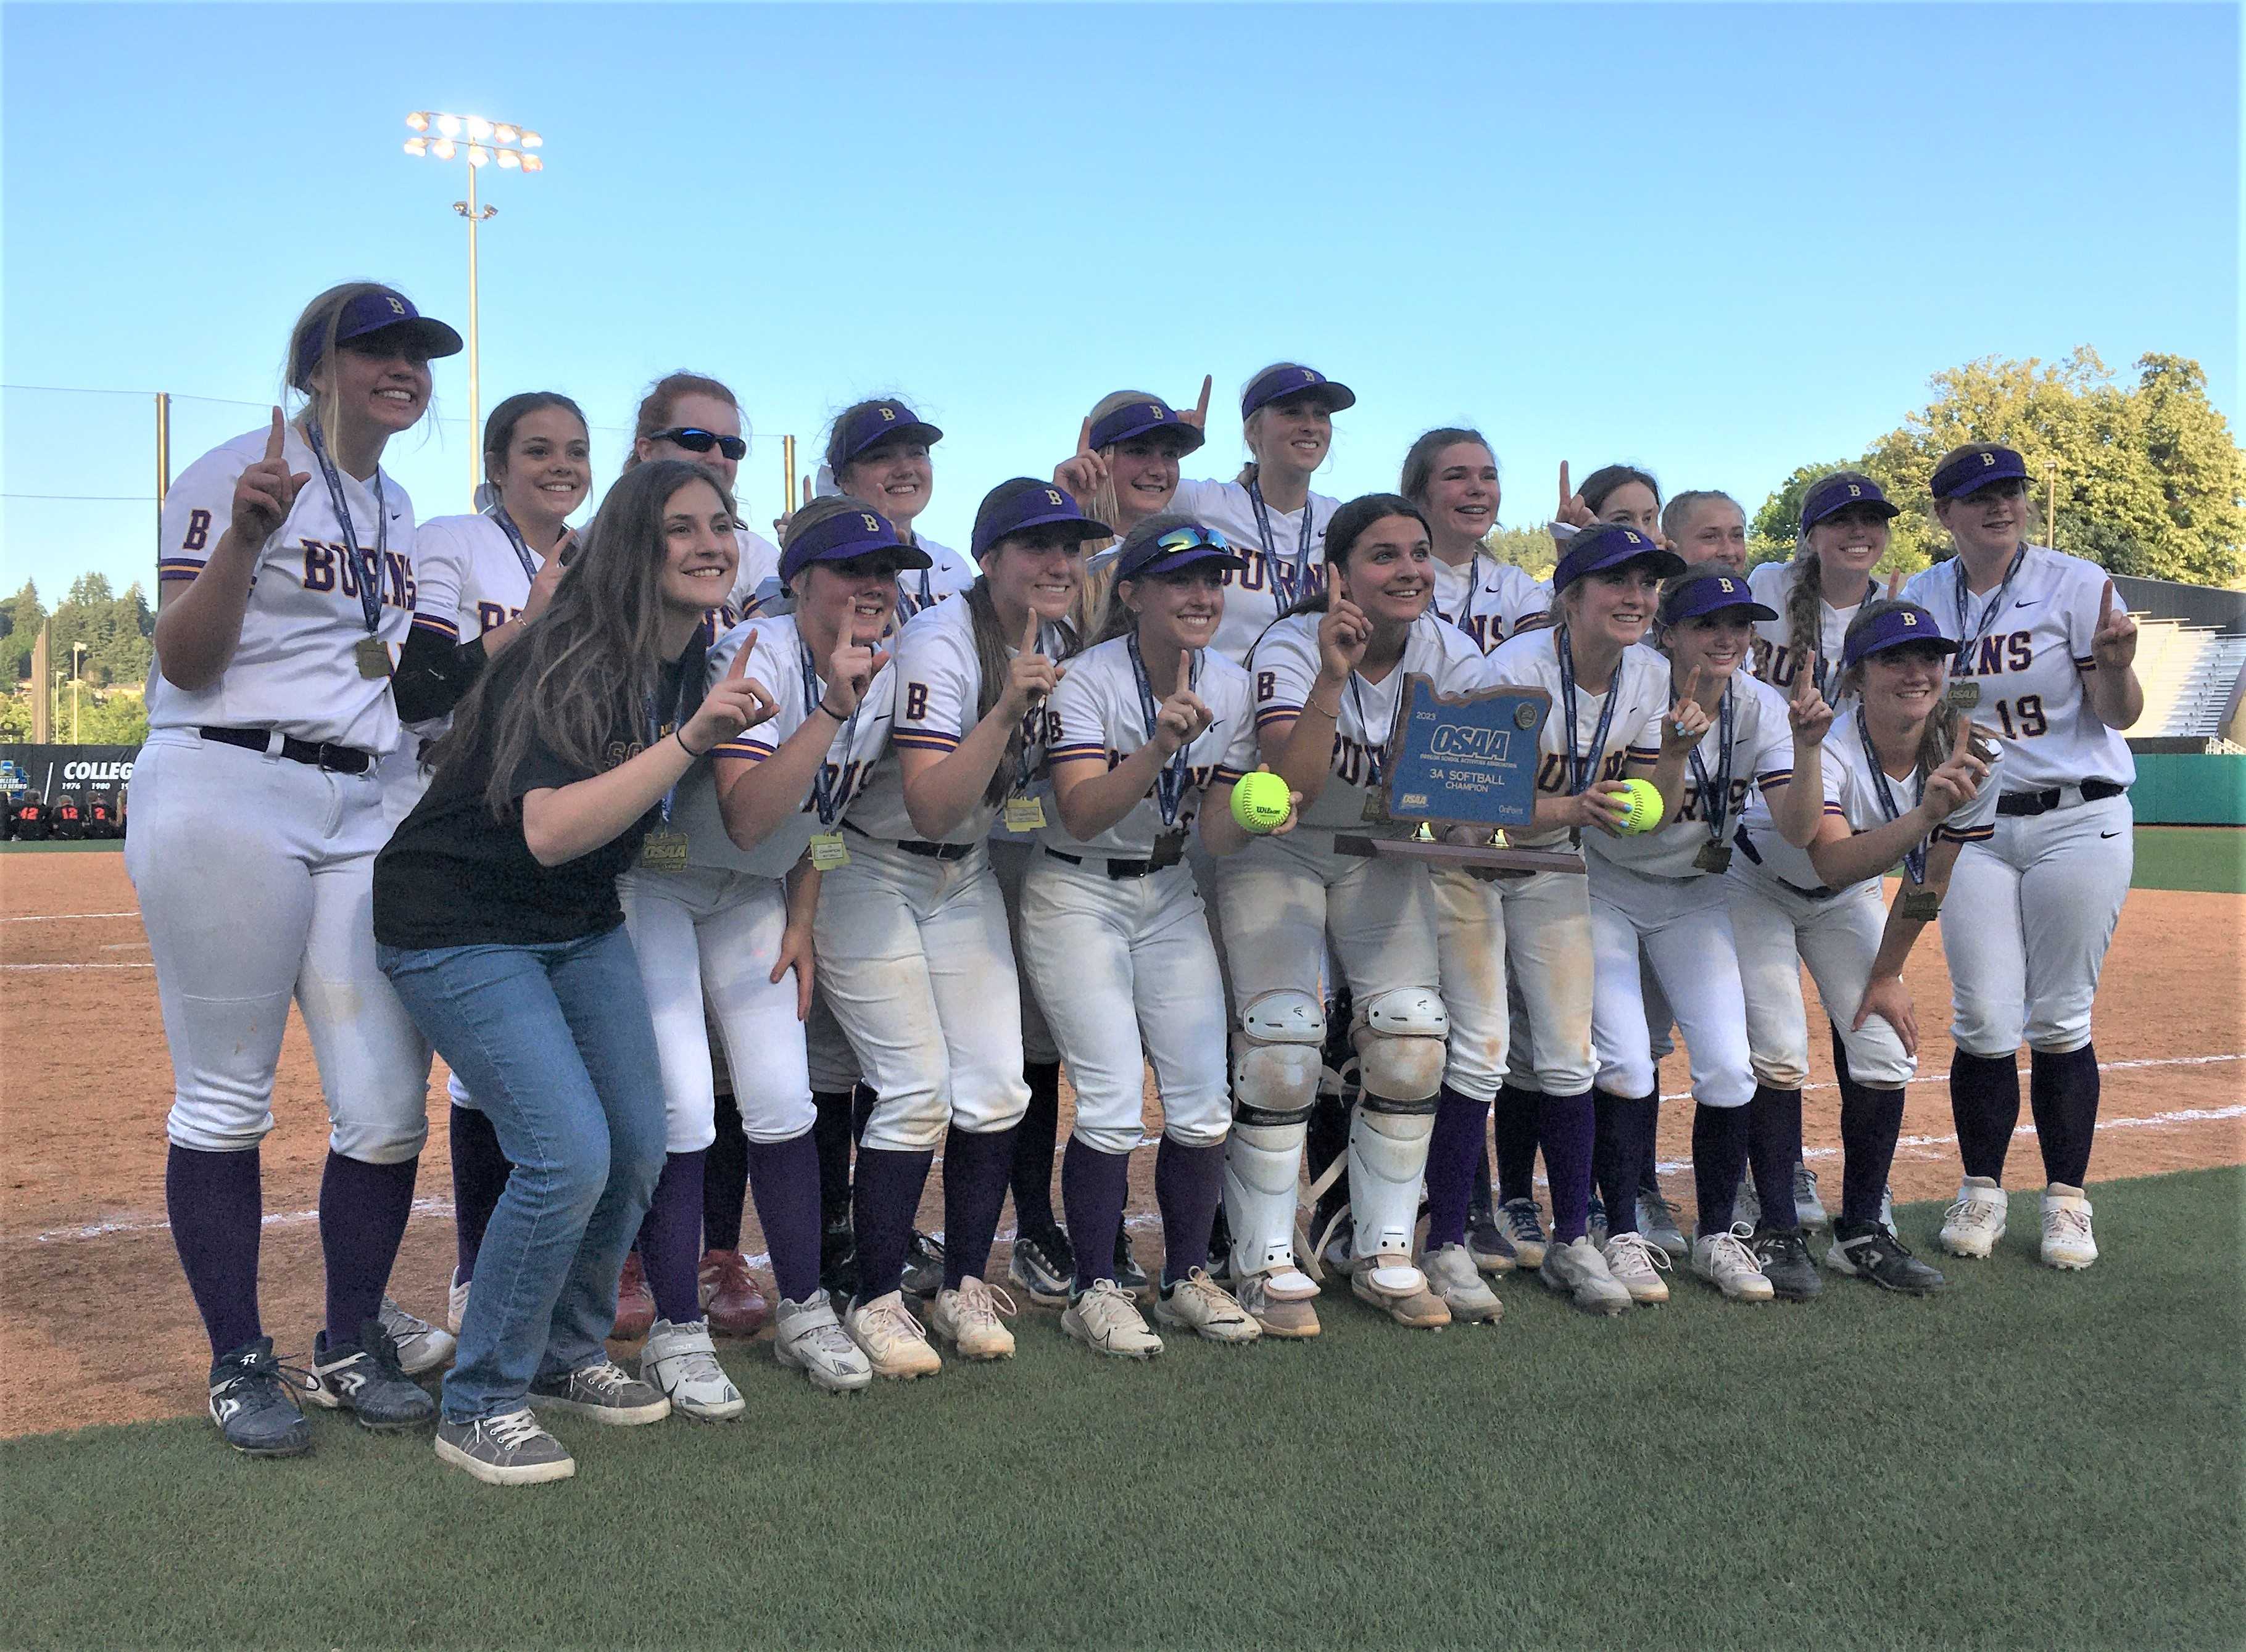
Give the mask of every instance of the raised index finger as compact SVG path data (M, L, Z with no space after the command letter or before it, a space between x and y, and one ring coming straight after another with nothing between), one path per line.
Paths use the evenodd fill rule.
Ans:
M1961 709L1953 715L1951 728L1951 741L1953 754L1969 753L1971 727L1970 713Z
M1024 655L1033 655L1038 651L1040 622L1038 613L1032 608L1028 614L1024 633L1020 647L1020 652Z
M272 408L272 420L264 456L265 460L269 463L280 461L283 455L283 445L285 436L285 423L282 409L276 405Z
M1086 415L1082 422L1077 451L1079 456L1089 455L1092 452L1090 440L1092 423L1090 416Z
M1690 670L1681 697L1684 701L1696 703L1703 685L1704 676L1703 666L1696 663Z
M1193 653L1191 649L1181 647L1176 688L1181 690L1189 690L1191 685Z
M1891 571L1887 582L1886 595L1889 601L1895 601L1899 599L1903 575L1902 571L1899 568Z
M2104 629L2111 619L2114 605L2116 592L2113 581L2109 579L2105 584L2101 596L2101 602L2098 622L2098 629Z
M1205 426L1213 384L1213 375L1205 375L1194 411L1191 417L1191 422L1197 426Z
M1563 513L1573 494L1570 484L1569 464L1563 459L1559 465L1559 506Z

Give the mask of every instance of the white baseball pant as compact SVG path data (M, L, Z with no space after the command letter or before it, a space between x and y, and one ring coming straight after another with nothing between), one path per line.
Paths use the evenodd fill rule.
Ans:
M753 1143L779 1143L802 1135L814 1123L803 1024L796 1016L798 992L794 974L770 981L787 920L785 881L748 873L691 867L676 872L629 871L616 885L654 1023L666 1103L666 1152L683 1155L708 1148L715 1139L714 1070L708 1031L713 1019L724 1044L745 1134Z
M1510 1033L1506 1059L1507 1081L1516 1088L1555 1096L1580 1095L1592 1089L1596 1071L1591 1044L1595 976L1590 912L1586 874L1541 872L1496 880L1504 911Z
M2090 1043L2093 1005L2104 959L2134 873L2134 812L2127 794L2034 816L1998 817L1993 839L1963 846L1945 897L1940 923L1952 982L1954 1039L1968 1053L1991 1057L2012 1056L2022 1042L2046 1053L2069 1053Z
M1839 1029L1854 1078L1870 1088L1897 1088L1908 1083L1916 1069L1895 1030L1883 1018L1873 1016L1860 1031L1849 1029L1867 984L1886 920L1882 883L1875 878L1827 900L1814 900L1735 861L1725 879L1735 951L1745 996L1753 1073L1758 1081L1776 1089L1800 1089L1807 1081L1808 1030L1800 972L1806 962L1827 1016Z
M1215 956L1191 872L1181 864L1142 877L1110 880L1094 860L1077 867L1041 853L1024 880L1021 916L1022 965L1038 998L1052 1005L1052 1024L1077 1096L1072 1135L1100 1153L1126 1154L1143 1138L1143 1073L1151 1064L1160 1098L1164 1134L1187 1146L1215 1146L1229 1130L1228 1024Z
M1695 1101L1721 1109L1745 1105L1754 1093L1745 996L1732 933L1725 879L1714 876L1673 879L1649 876L1595 856L1589 873L1596 964L1592 1034L1600 1086L1614 1095L1635 1098L1653 1093L1656 1081L1649 1007L1643 987L1650 976L1661 989L1664 1031L1672 1020L1684 1033Z
M340 1155L370 1164L399 1163L419 1155L426 1139L428 1046L376 963L371 915L372 861L385 840L380 781L373 769L356 777L203 739L188 730L153 732L136 760L128 806L133 822L124 853L150 942L176 1090L167 1132L174 1145L209 1152L251 1149L274 1127L269 1102L292 996L310 1037L331 1121L330 1146Z
M1045 859L1040 844L1030 836L1003 840L993 837L985 843L1007 911L1011 942L1018 960L1022 956L1023 940L1021 905L1024 876L1033 861ZM1025 970L1019 972L1020 1010L1024 1062L1050 1065L1063 1060L1032 982Z
M973 1134L1011 1128L1026 1112L1018 990L1004 905L983 845L951 861L910 854L894 844L853 833L846 838L851 862L823 875L813 934L827 1001L878 1097L861 1145L898 1152L933 1151L952 1122Z
M1424 868L1406 860L1343 856L1327 847L1296 846L1295 836L1331 842L1327 833L1308 832L1282 839L1261 838L1219 863L1220 905L1230 949L1228 962L1236 1001L1244 1005L1267 993L1291 989L1318 997L1329 933L1352 998L1360 1004L1385 991L1412 988L1436 991L1439 977L1432 893Z
M1501 892L1497 880L1476 879L1457 869L1434 868L1429 874L1436 914L1440 995L1449 1017L1449 1035L1443 1084L1455 1092L1485 1102L1494 1099L1505 1074L1509 1030L1509 1013L1506 975L1506 928Z

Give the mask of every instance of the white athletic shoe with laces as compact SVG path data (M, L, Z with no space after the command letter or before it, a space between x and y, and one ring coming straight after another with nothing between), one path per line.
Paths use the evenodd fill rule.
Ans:
M1158 1289L1153 1309L1154 1318L1161 1324L1188 1329L1204 1340L1220 1343L1238 1344L1254 1342L1263 1334L1260 1326L1236 1299L1218 1285L1204 1269L1195 1268L1165 1292Z
M2000 1185L1991 1178L1964 1177L1956 1200L1947 1207L1938 1237L1940 1247L1950 1255L1966 1258L1988 1258L2006 1231L2008 1200Z
M827 1293L822 1289L799 1302L780 1298L774 1317L774 1354L781 1366L801 1370L814 1387L829 1393L861 1390L872 1383L874 1370L870 1360L843 1329L834 1312Z
M2044 1192L2041 1210L2042 1231L2040 1257L2045 1265L2066 1270L2087 1269L2099 1257L2092 1227L2093 1208L2081 1188L2052 1182Z
M457 1281L449 1286L446 1324L450 1331L458 1337L467 1308L472 1281Z
M675 1408L701 1421L721 1421L738 1417L745 1409L745 1400L726 1377L717 1358L706 1320L680 1323L657 1319L650 1329L640 1355L640 1379L670 1396Z
M1443 1302L1453 1321L1495 1322L1502 1316L1503 1304L1486 1281L1471 1252L1465 1245L1453 1243L1422 1255L1421 1266L1429 1290Z
M1610 1271L1604 1256L1586 1235L1563 1244L1555 1240L1548 1245L1538 1271L1540 1280L1547 1288L1569 1295L1575 1306L1586 1311L1601 1314L1619 1314L1632 1307L1632 1295Z
M1011 1357L1017 1349L1014 1338L1000 1318L1000 1302L1008 1314L1018 1311L1011 1298L976 1276L968 1276L956 1289L947 1288L938 1290L930 1309L929 1328L951 1342L961 1358L982 1361Z
M378 1320L394 1342L401 1370L408 1376L417 1376L442 1366L451 1360L457 1349L457 1336L411 1313L386 1295L381 1302Z
M1726 1232L1695 1237L1691 1262L1695 1275L1715 1285L1727 1299L1754 1302L1773 1301L1775 1290L1747 1243L1754 1230L1737 1222Z
M1672 1266L1667 1254L1634 1231L1611 1234L1603 1249L1610 1275L1624 1288L1633 1303L1639 1305L1657 1305L1669 1302L1669 1288L1659 1275Z
M917 1318L905 1307L901 1289L848 1309L843 1321L846 1332L866 1356L875 1376L897 1380L909 1380L933 1375L941 1370L941 1361Z
M1133 1359L1150 1359L1162 1351L1162 1340L1148 1327L1132 1295L1112 1279L1099 1277L1073 1299L1061 1315L1060 1324L1066 1334L1099 1353Z

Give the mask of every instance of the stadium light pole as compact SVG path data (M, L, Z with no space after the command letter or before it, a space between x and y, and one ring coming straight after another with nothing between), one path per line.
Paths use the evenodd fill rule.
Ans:
M416 111L405 116L405 124L414 134L404 142L407 155L448 162L459 158L467 167L466 201L453 202L453 211L466 221L468 239L468 417L472 495L481 481L478 234L480 223L496 214L496 207L479 204L477 173L494 163L503 170L534 173L544 170L544 160L534 153L544 142L539 133L507 123L436 111Z

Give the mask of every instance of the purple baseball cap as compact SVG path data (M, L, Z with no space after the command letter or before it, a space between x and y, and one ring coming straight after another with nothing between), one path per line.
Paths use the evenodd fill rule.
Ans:
M1111 536L1113 528L1085 515L1067 493L1054 484L1018 477L998 485L987 494L977 512L970 539L972 554L978 562L1005 538L1030 528L1057 523L1077 525L1079 540Z
M1342 411L1356 405L1355 392L1311 369L1296 364L1282 363L1267 369L1250 382L1242 395L1241 413L1243 419L1267 405L1299 397L1310 396L1323 402L1329 412Z
M1930 610L1913 603L1899 602L1882 609L1850 634L1844 646L1842 667L1846 670L1875 654L1909 645L1930 645L1947 652L1954 647L1953 641L1943 635L1939 622Z
M1225 568L1245 568L1246 561L1220 532L1195 522L1178 523L1161 532L1128 535L1116 559L1113 577L1118 581L1167 574L1202 563L1214 563Z
M344 305L337 318L335 337L337 346L370 340L379 335L394 334L398 340L419 343L431 360L459 354L465 347L460 335L447 324L422 316L405 296L384 287L356 296ZM302 378L318 362L325 348L324 329L313 329L300 345L297 375Z
M1091 426L1089 445L1095 451L1159 430L1172 432L1180 440L1180 454L1189 453L1204 445L1206 438L1201 430L1185 421L1175 411L1158 398L1135 400L1113 411Z
M1757 621L1776 620L1776 611L1756 601L1746 581L1725 572L1718 571L1698 575L1674 588L1662 603L1660 616L1663 625L1674 626L1688 619L1720 612L1744 611L1746 618Z
M1936 470L1930 485L1934 498L1943 500L1961 498L1996 482L2016 479L2025 481L2029 475L2022 455L2013 449L1997 444L1976 444L1964 450Z
M1684 560L1638 530L1621 523L1602 523L1582 530L1569 540L1567 552L1559 561L1552 580L1555 595L1584 576L1640 561L1646 561L1656 576L1662 579L1684 571L1688 566Z
M1841 471L1819 479L1804 493L1800 513L1800 527L1804 534L1815 524L1850 506L1872 506L1884 517L1890 520L1902 513L1886 496L1878 482L1860 472Z
M837 471L877 445L901 439L932 445L944 436L941 429L921 419L908 405L893 398L870 402L847 411L837 431L833 450Z
M865 508L836 512L790 535L780 559L779 574L783 584L791 584L795 575L813 561L841 561L872 553L888 553L902 568L919 569L932 567L932 560L924 550L902 542L891 520L875 510Z

